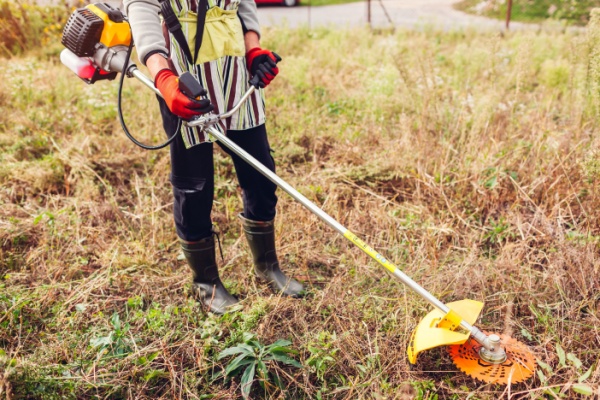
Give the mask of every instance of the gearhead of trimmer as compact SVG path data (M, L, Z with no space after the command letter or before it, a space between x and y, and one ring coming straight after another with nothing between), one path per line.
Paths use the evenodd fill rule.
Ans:
M505 335L488 334L472 326L478 318L483 308L484 304L480 302L467 299L446 304L450 311L445 314L440 309L435 309L422 319L413 332L407 351L409 362L415 365L418 356L421 352L437 347L447 347L455 365L465 373L477 379L489 383L507 384L521 382L532 376L536 365L534 357L530 350L523 344Z
M494 354L490 354L484 347L471 338L463 344L448 346L448 351L455 365L463 372L479 380L489 383L507 384L516 383L524 381L533 375L535 368L535 358L526 345L510 337L503 335L492 335L488 337L499 339L499 346L505 351L497 353L502 357L494 357Z

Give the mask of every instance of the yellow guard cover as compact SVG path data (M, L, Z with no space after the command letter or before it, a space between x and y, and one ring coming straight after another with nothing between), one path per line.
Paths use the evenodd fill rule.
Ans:
M422 319L413 332L411 338L407 351L408 359L411 364L415 364L417 360L418 354L426 350L441 346L463 344L470 338L470 332L463 331L460 327L460 323L463 319L473 326L483 308L484 303L467 299L460 301L452 302L447 304L451 311L445 315L439 310L435 309Z

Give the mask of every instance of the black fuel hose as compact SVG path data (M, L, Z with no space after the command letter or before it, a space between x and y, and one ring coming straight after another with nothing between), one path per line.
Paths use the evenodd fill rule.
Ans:
M122 70L118 91L118 114L122 129L128 138L136 145L146 150L157 150L162 149L170 145L176 138L181 128L182 120L178 120L177 128L171 137L165 142L156 146L147 145L142 143L135 138L133 136L128 129L124 120L122 109L122 91L125 77L133 48L133 42L131 40L125 60L125 63Z

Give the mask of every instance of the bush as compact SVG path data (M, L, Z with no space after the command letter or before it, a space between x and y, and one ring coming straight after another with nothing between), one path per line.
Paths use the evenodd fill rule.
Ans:
M518 0L513 0L512 19L516 21L541 21L547 19L553 19L565 21L572 24L579 25L586 25L589 21L591 8L600 7L600 1L596 0L530 0L526 1ZM507 11L507 1L497 0L463 0L455 6L462 10L497 18L505 18Z
M0 1L0 55L5 56L18 55L28 51L41 48L54 41L59 37L70 13L67 7L49 6L40 6L27 3L17 4L11 1Z

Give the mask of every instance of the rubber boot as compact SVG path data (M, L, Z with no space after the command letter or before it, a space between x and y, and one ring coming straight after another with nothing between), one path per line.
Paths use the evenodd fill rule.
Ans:
M218 270L215 258L215 243L214 236L212 236L197 242L191 242L181 241L181 247L188 263L193 273L193 279L192 288L194 295L200 303L213 313L221 315L227 311L227 308L238 303L237 299L229 293L223 285L219 277Z
M268 282L274 290L287 296L300 297L304 295L304 286L294 279L287 276L281 271L277 257L275 246L274 221L269 221L265 222L248 220L241 215L238 217L242 220L244 232L253 256L255 271L258 277Z

